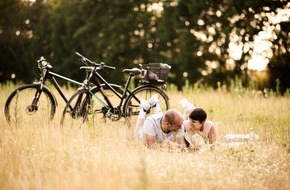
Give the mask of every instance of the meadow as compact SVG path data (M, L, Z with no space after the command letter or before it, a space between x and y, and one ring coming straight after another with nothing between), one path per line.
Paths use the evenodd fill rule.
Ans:
M147 149L142 145L132 139L132 128L128 128L123 121L100 123L94 126L90 125L76 128L60 126L60 114L64 105L60 104L57 109L56 116L52 122L48 123L40 118L36 121L30 121L24 124L14 125L8 125L5 119L3 110L0 111L0 189L11 190L30 190L39 189L48 190L55 189L64 190L97 189L167 189L171 190L182 189L274 189L290 189L290 95L279 96L273 92L260 92L252 89L234 88L230 90L226 90L221 87L217 91L209 88L185 88L183 93L177 92L174 87L169 87L167 92L170 97L171 107L183 111L177 102L182 98L186 98L197 106L202 107L207 111L209 120L214 121L219 133L218 143L224 143L223 136L228 133L235 134L248 133L251 127L260 138L258 142L250 143L237 147L218 146L212 151L183 152L154 150ZM4 108L5 101L15 85L1 85L0 90L0 107Z

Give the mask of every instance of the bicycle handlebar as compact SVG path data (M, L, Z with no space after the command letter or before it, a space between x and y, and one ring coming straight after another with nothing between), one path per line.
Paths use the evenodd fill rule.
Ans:
M92 65L97 66L95 67L99 67L97 68L101 70L104 69L109 69L114 70L117 68L110 66L106 65L104 62L98 63L94 62L90 60L84 56L77 52L74 53L81 58L81 62L85 64L88 62L89 63Z
M52 69L53 68L52 65L49 64L43 56L42 55L38 61L37 59L38 68L41 69Z
M84 56L77 52L74 53L81 58L81 62L85 64L88 62L93 65L98 66L98 64L90 60Z

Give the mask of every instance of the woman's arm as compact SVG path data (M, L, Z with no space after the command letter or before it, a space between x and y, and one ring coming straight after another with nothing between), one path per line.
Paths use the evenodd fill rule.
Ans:
M210 144L214 144L216 142L217 136L217 132L215 126L212 126L209 132L209 142Z

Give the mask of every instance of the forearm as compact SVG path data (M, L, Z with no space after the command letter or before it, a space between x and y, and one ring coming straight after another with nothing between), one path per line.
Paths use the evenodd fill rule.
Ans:
M156 138L153 136L152 136L145 134L146 147L147 146L149 148L154 148L171 149L179 149L181 150L185 148L185 143L183 139L183 137L176 139L176 142L173 142L167 139L165 140L161 143L157 142Z
M167 141L161 142L163 143L158 143L156 142L152 144L147 144L147 147L151 149L151 148L154 149L161 149L176 150L183 150L185 147L186 146L178 143L171 142L173 141L165 140Z
M214 127L212 127L209 133L209 144L215 144L217 139L217 133Z
M163 148L165 148L175 150L183 150L185 148L185 144L182 144L178 142L174 142L167 140L169 141L164 141L161 146Z

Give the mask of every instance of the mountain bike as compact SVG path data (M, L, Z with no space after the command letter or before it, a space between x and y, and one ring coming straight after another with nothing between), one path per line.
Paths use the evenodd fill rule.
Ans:
M105 122L107 117L112 121L117 121L124 117L129 125L135 122L140 110L140 99L142 98L148 100L152 95L157 94L163 110L169 109L169 98L164 90L166 87L166 82L170 68L170 66L166 64L151 64L141 65L145 68L140 68L124 69L123 72L128 75L124 88L116 84L109 83L100 73L100 71L105 71L110 72L116 68L102 63L95 63L84 56L76 52L76 55L79 56L83 63L88 65L87 70L88 73L83 85L74 93L67 103L62 115L61 122L63 126L69 125L70 126L79 126L88 121L93 125L100 123L103 119ZM129 89L133 77L137 77L140 76L141 85L138 86L131 90ZM92 90L91 86L95 86L94 91ZM154 111L148 110L149 114Z
M49 80L55 88L66 104L68 101L69 97L66 97L56 78L61 79L76 85L80 86L84 83L66 77L53 72L53 66L46 61L42 56L37 62L37 66L39 78L36 83L28 84L19 87L12 92L8 97L6 101L4 110L6 119L9 124L21 124L24 122L31 122L32 120L36 120L43 119L47 121L52 120L54 117L58 103L56 98L50 89L46 85L47 81ZM92 89L91 93L94 93L94 89ZM69 106L69 110L73 108Z

